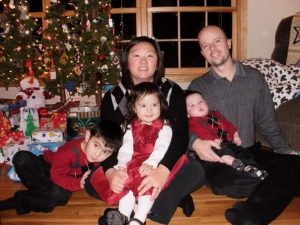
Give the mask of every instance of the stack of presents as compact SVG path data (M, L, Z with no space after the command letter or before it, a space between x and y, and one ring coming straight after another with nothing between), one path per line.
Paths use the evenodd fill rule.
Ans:
M99 107L81 107L79 101L72 101L59 108L52 111L45 106L45 99L36 87L27 97L17 98L13 101L0 104L0 166L5 164L11 167L10 168L7 175L13 180L20 181L14 170L12 163L13 156L19 151L30 151L37 155L42 155L44 151L48 150L55 151L66 141L69 139L78 138L84 135L86 129L90 129L96 122L100 115Z

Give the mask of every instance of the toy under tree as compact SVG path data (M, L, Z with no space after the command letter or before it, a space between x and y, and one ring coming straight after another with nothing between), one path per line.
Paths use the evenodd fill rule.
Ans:
M110 9L110 3L106 0L82 0L70 1L74 13L69 16L65 16L66 12L65 6L57 0L52 0L50 6L46 12L46 18L48 25L44 32L43 44L44 66L47 76L44 77L45 81L45 89L55 95L61 95L61 91L67 90L70 94L78 93L81 95L94 95L98 93L102 93L102 88L104 84L115 84L119 77L119 59L117 55L117 38L113 32L113 28L109 13Z
M39 60L38 48L39 42L36 31L38 29L38 25L34 19L29 16L28 11L28 4L26 0L2 0L0 3L0 79L3 85L7 87L11 84L17 84L25 74L34 74L38 76L43 73L41 60Z

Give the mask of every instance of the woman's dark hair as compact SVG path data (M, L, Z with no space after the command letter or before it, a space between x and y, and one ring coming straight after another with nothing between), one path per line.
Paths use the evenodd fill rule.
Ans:
M102 138L106 147L110 148L116 151L121 147L123 138L123 132L120 126L116 123L110 120L99 120L95 126L90 130L90 137L96 136L94 137Z
M165 98L165 97L158 87L154 83L150 82L143 82L133 87L132 91L131 91L129 99L127 105L128 111L127 124L128 124L137 118L136 114L134 110L136 101L137 101L141 98L147 95L154 95L158 97L160 104L160 111L161 111L160 115L160 119L165 120L167 116L168 104Z
M157 55L157 68L153 77L153 83L157 85L159 85L161 81L161 79L164 75L165 71L163 60L163 55L157 42L153 39L146 36L139 36L141 37L136 37L131 40L127 45L123 53L122 52L121 63L122 75L121 80L125 88L130 89L132 89L134 85L133 80L132 82L131 74L128 68L128 56L131 49L138 44L143 43L147 43L151 44L154 48Z

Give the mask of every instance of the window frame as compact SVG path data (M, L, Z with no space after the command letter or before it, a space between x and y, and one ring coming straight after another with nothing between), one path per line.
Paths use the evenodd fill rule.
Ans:
M233 11L232 14L232 57L240 60L245 59L247 55L247 10L248 0L232 0L232 7L213 7L189 6L151 7L151 0L136 0L136 7L128 8L112 8L110 12L113 14L125 14L132 13L136 14L136 35L139 36L143 35L148 36L152 36L152 13L165 12L172 12L176 11L185 12L229 12ZM195 78L204 74L208 69L207 63L205 67L194 68L166 68L166 77L177 82L189 82ZM44 29L47 25L46 20L44 19L48 5L50 5L51 0L42 0L43 12L31 12L30 15L36 18L42 18L42 25ZM72 14L72 12L67 12L68 16Z
M139 36L143 35L148 36L152 36L152 13L165 12L172 12L176 11L185 12L232 12L232 54L233 58L240 60L246 58L247 52L247 10L248 0L238 1L240 0L232 0L232 7L213 7L191 6L175 6L151 7L151 0L136 0L136 8L112 8L111 11L112 14L119 14L136 13L136 35ZM173 80L177 82L189 82L195 78L202 75L207 72L208 68L207 63L205 67L193 68L186 67L182 68L166 68L166 77Z

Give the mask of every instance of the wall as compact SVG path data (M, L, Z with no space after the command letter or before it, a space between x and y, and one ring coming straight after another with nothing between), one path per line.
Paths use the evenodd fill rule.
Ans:
M274 47L275 41L275 37L276 29L280 21L284 18L292 15L300 11L300 0L248 0L248 37L247 54L248 58L257 57L266 58L270 58Z
M257 57L264 58L270 58L274 47L275 39L275 34L277 26L281 19L292 15L297 12L300 12L300 0L248 0L248 31L247 58ZM18 88L10 88L8 92L4 88L0 88L0 94L1 98L9 98L13 99L18 91ZM188 87L188 83L181 83L180 85L184 88ZM89 102L89 99L85 99L85 101ZM55 101L59 99L55 99Z

